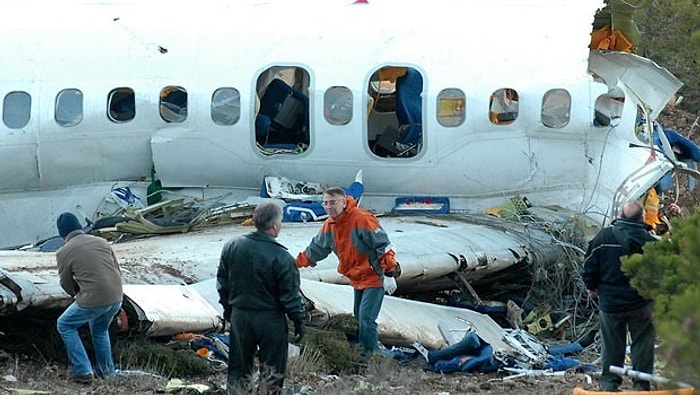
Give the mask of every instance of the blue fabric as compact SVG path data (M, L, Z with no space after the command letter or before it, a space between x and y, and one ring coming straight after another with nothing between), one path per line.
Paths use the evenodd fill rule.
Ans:
M677 157L681 160L690 159L696 162L700 162L700 148L691 140L683 136L674 130L670 129L662 129L672 147L678 150ZM655 143L657 142L658 136L655 132ZM661 146L660 141L657 145Z
M475 332L470 332L459 342L453 345L437 351L433 351L429 352L429 361L423 370L448 374L459 372L475 372L486 373L498 371L500 365L493 357L493 347L481 339Z
M307 96L289 86L281 80L276 78L271 81L260 100L260 108L255 122L256 132L256 141L267 148L272 144L278 144L277 148L289 146L293 149L298 143L309 144L309 105Z
M683 136L676 131L671 129L662 129L659 123L655 122L655 130L653 133L653 140L655 145L661 148L662 144L659 134L659 130L662 130L675 153L678 160L687 164L690 169L697 169L697 163L700 162L700 148L691 140ZM669 190L672 185L672 176L669 172L659 181L655 187L658 193L663 193ZM695 188L696 182L695 178L688 176L689 190L691 191Z
M76 375L93 374L93 369L77 329L87 323L89 326L96 358L95 372L99 377L114 376L115 370L112 354L110 339L108 330L110 323L121 307L121 301L113 304L91 308L80 307L76 301L72 303L57 320L57 329L64 343L71 365L71 372Z
M422 140L422 102L421 95L423 82L422 77L418 71L408 67L406 74L396 79L396 112L400 128L404 128L403 132L398 141L403 144L412 145L420 144Z
M425 196L403 196L395 199L395 205L392 209L392 213L399 214L448 214L450 209L449 198L447 197ZM422 204L439 204L439 208L420 208ZM410 206L415 203L415 206Z
M190 342L190 346L195 350L202 348L206 348L220 358L226 360L227 356L216 345L214 338L222 341L222 343L229 347L229 335L225 334L209 333L201 337L197 337Z
M325 219L327 215L324 208L322 206L322 202L314 202L310 203L298 202L291 202L284 207L283 212L283 222L308 222L317 221Z
M549 346L547 351L551 355L564 355L573 354L581 352L583 348L580 343L576 342L567 344L559 345L553 345Z
M271 124L271 120L268 116L263 114L259 114L256 118L255 124L256 136L256 142L263 146L267 143L267 139L269 131Z
M581 365L580 361L567 357L563 355L555 355L548 357L547 362L543 369L550 369L554 371L562 371L577 367Z
M354 289L354 315L358 322L359 326L359 342L365 351L379 351L378 342L377 325L376 320L379 314L383 300L384 295L384 291L383 287L371 287L360 290Z

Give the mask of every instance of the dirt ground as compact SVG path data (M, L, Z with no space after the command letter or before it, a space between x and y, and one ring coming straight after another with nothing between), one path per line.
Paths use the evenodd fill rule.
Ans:
M285 394L364 394L380 393L423 394L536 394L572 394L575 386L591 389L595 388L595 379L586 374L570 372L563 375L540 377L522 377L506 379L507 373L481 375L477 374L456 374L446 375L422 371L422 364L416 361L402 366L391 358L378 357L368 362L365 374L341 376L302 372L303 364L292 357L289 362L290 373L285 380ZM98 380L91 384L76 384L67 380L65 366L28 360L23 357L5 357L0 364L0 394L26 394L47 392L54 394L150 394L167 392L169 378L147 376L136 371L132 375L118 376L110 380ZM207 376L193 377L183 379L184 385L205 385L210 389L203 393L222 394L226 377L224 371ZM186 388L170 390L169 393L193 394L198 392Z

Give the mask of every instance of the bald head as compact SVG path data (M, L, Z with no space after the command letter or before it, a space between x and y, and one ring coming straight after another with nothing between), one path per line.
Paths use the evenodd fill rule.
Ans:
M644 223L644 210L643 206L637 200L632 200L627 202L624 206L620 217L631 222Z

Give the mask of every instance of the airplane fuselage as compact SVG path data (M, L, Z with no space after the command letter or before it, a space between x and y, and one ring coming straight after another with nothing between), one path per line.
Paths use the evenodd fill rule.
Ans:
M3 64L0 91L4 98L0 128L1 181L0 200L1 217L8 226L17 227L36 211L42 211L38 225L46 227L55 214L79 205L89 213L99 204L85 197L122 181L148 180L153 169L164 186L234 192L235 198L258 194L263 177L270 175L315 181L327 185L347 185L361 168L368 207L386 211L398 196L446 196L454 210L476 213L514 195L526 196L535 205L557 205L606 217L610 212L615 192L632 173L644 167L650 152L634 148L637 109L632 100L624 101L617 126L595 125L596 100L618 81L597 82L588 72L590 20L601 2L539 1L517 2L404 2L372 1L368 4L322 1L278 3L237 2L203 6L127 3L52 6L41 15L27 12L27 5L15 5L1 17ZM402 122L399 96L404 68L417 73L419 94L409 99L416 106L418 139L401 141L407 128ZM275 115L263 117L267 102L265 94L276 77L301 98L286 120L274 118L288 108L286 102L270 102ZM43 238L53 231L9 234L0 247ZM640 184L651 184L671 168L662 161L646 171ZM516 111L495 107L500 96ZM383 74L398 71L399 81ZM552 107L561 120L550 121ZM564 103L548 104L551 97Z

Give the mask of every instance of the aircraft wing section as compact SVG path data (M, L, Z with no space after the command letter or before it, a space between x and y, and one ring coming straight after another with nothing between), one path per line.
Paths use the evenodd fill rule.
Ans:
M132 315L136 316L139 324L148 336L167 336L183 332L204 332L220 330L224 327L221 317L221 308L217 305L213 305L191 286L175 285L132 284L124 286L124 292L125 310L131 309ZM215 281L208 284L215 288Z
M402 266L403 274L397 279L400 293L430 291L434 292L455 287L454 273L458 273L469 281L487 279L491 275L513 266L555 261L562 248L551 241L551 236L543 230L528 224L487 216L417 216L379 217L380 222L397 250L396 257ZM216 276L221 250L226 241L252 231L252 227L234 224L201 229L185 233L157 236L113 244L113 249L120 262L125 283L170 285L193 284ZM31 276L23 274L22 281L29 285L15 287L16 301L4 300L0 310L24 307L30 299L35 307L46 307L44 299L53 301L56 297L65 304L68 298L57 285L55 254L26 251L1 251L2 269L14 276L19 272L31 271ZM305 248L320 227L319 223L285 224L278 239L294 256ZM347 284L347 279L337 273L337 259L333 253L328 258L319 262L317 268L300 270L303 278L324 282Z
M37 276L28 271L24 270L13 272L6 271L0 268L0 316L8 315L25 309L31 306L39 306L42 308L51 308L64 306L69 297L62 289L59 284L55 273L53 280Z
M441 332L439 327L446 327L455 332L457 338L462 338L470 328L475 330L480 337L494 347L494 351L509 350L508 346L502 340L504 331L490 316L469 310L420 302L389 296L385 296L377 322L380 341L387 344L410 346L413 342L418 341L429 348L438 349L448 345ZM314 309L330 316L341 314L353 314L353 288L346 286L302 280L302 294L314 304Z
M396 248L396 258L402 266L402 275L398 280L399 292L410 292L431 291L452 288L456 285L449 275L458 272L470 280L481 280L493 274L516 265L532 263L537 259L549 260L561 251L560 247L552 244L550 235L539 229L499 218L482 216L447 216L443 217L406 216L380 218L380 222ZM314 268L301 268L301 276L306 279L339 284L349 284L348 280L336 272L337 258L332 254ZM298 247L301 251L308 241Z

